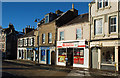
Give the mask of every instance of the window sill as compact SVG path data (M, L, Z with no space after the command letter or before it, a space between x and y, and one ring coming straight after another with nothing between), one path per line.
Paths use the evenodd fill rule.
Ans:
M45 42L42 42L42 44L45 44Z
M114 64L113 64L101 63L101 65L105 65L114 66Z
M102 34L97 34L99 35L94 35L94 37L104 37L106 35Z
M50 45L52 42L49 42Z
M100 8L95 11L97 12L101 10L108 9L112 8L110 7L112 6L106 6L101 8Z
M108 36L119 35L115 32L113 33L108 34Z

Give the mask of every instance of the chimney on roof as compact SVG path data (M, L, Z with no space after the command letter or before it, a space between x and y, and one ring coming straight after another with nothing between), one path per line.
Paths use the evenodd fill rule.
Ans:
M27 27L30 28L30 25Z
M23 34L24 32L24 27L23 29Z
M74 9L74 4L72 2L72 9Z

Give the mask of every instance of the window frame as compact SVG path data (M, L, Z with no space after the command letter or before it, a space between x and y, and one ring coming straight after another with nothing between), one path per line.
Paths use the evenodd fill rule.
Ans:
M52 33L48 33L48 43L52 43Z
M42 43L45 43L45 34L46 33L42 34Z
M98 9L103 8L103 0L98 0L97 5L98 3ZM101 2L101 6L100 8L100 4Z
M103 18L98 18L100 19L94 19L94 35L102 35L103 33L103 22ZM101 19L102 23L102 24L101 28L99 24L99 26L96 25L96 21L99 20L100 21ZM102 33L97 33L97 30L95 29L100 28L102 29L101 31Z
M116 33L117 32L117 20L117 16L110 16L109 19L109 33L111 34L112 33ZM111 18L115 18L116 22L116 24L114 24L111 26ZM114 32L111 32L111 27L115 26L116 26L115 28L116 28ZM115 21L114 20L114 22L115 22Z
M65 40L64 33L64 31L60 31L60 41ZM63 37L61 37L61 33L63 32ZM62 40L62 38L63 38L63 39Z
M77 28L76 31L76 37L77 41L78 39L82 39L82 32L82 28ZM77 38L78 33L79 34L81 35L80 38ZM81 32L77 32L77 30L80 30Z
M104 0L103 5L103 7L105 7L109 6L109 0ZM105 5L106 3L107 1L107 5Z

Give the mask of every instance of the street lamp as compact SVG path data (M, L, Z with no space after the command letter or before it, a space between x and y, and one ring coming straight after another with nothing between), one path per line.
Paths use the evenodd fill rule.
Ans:
M37 39L38 51L38 64L39 62L39 27L38 30L38 34ZM41 20L39 19L35 19L34 23L35 22L37 22L37 23Z

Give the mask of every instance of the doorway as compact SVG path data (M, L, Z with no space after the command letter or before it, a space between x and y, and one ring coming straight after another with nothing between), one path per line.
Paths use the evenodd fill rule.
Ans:
M50 64L50 50L47 50L46 59L46 64Z
M97 48L93 48L92 51L92 68L97 69L98 67L98 49Z
M51 65L55 65L55 52L53 50L51 53Z
M67 66L73 66L73 48L67 48L67 54L68 62Z

